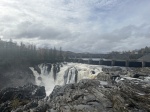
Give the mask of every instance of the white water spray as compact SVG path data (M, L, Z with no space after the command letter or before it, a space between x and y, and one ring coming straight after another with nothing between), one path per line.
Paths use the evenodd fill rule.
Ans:
M32 70L32 71L35 77L35 79L36 85L43 86L45 86L47 96L48 95L52 92L52 91L56 84L57 85L62 85L72 83L76 83L80 81L82 79L92 79L97 78L95 77L99 74L98 73L102 72L102 70L101 66L97 65L80 64L78 63L69 63L67 64L63 64L63 67L60 67L60 71L57 71L56 74L56 80L54 80L54 71L55 73L54 69L54 65L51 66L51 69L49 73L48 70L48 66L46 64L42 64L38 65L38 66L41 71L41 73L39 73L32 67L29 68Z

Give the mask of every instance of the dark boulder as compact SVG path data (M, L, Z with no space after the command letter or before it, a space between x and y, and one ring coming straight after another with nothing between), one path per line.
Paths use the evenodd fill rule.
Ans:
M95 74L95 71L91 71L92 74Z
M47 72L50 73L51 72L52 64L51 63L47 63Z
M34 68L35 72L36 70L40 75L41 73L41 71L38 65L34 66ZM43 66L44 66L44 65L43 64Z

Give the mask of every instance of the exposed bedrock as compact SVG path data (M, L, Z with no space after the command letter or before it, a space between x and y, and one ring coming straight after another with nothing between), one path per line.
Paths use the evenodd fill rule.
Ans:
M41 73L41 71L38 65L34 66L34 68L35 72L36 70L40 75Z
M0 112L9 112L13 110L19 109L20 111L21 112L24 110L26 110L28 105L30 104L34 105L30 107L30 106L27 108L33 108L33 106L37 107L39 105L37 105L33 102L39 101L37 100L42 99L46 96L45 89L43 86L41 87L31 84L28 84L22 87L12 88L7 88L0 91ZM22 111L20 110L22 107Z
M63 86L55 86L54 90L53 91L50 95L49 97L45 97L45 92L43 87L32 86L20 88L15 88L1 91L0 94L1 101L0 109L13 110L12 112L20 112L24 111L31 112L149 112L150 110L150 86L149 84L138 79L132 78L130 79L123 79L116 83L111 85L107 81L103 81L99 79L86 79L82 80L78 83L71 84L67 84ZM34 92L37 91L39 92ZM40 99L43 98L45 99Z
M28 67L23 67L25 68L18 68L17 70L17 68L1 73L0 74L0 89L6 88L9 87L13 87L22 86L26 84L31 83L35 84L35 78L32 72Z
M49 106L53 108L50 110L56 110L56 112L79 112L77 111L84 112L134 112L149 112L150 110L150 87L147 83L141 82L140 81L140 80L133 79L131 80L125 79L119 82L115 86L109 85L109 84L99 80L94 80L88 79L90 80L82 80L77 84L72 84L66 85L62 87L58 86L55 87L51 95L50 96Z
M11 110L13 112L69 112L150 112L150 84L149 75L143 75L144 79L140 78L133 78L134 74L146 74L146 73L128 68L105 68L102 72L97 75L96 79L83 79L77 83L73 83L67 84L60 86L59 85L55 86L52 92L49 96L45 97L45 91L44 87L40 87L32 85L22 87L18 88L11 88L5 89L0 92L0 109L3 109L4 112ZM65 72L69 75L63 76L70 80L71 73L72 74L76 75L75 68L70 68Z

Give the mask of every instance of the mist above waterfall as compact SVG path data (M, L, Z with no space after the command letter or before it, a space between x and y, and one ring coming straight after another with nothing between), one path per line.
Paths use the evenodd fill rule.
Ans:
M73 83L77 83L78 82L82 79L94 79L98 74L98 73L102 72L102 70L101 66L95 65L91 65L75 63L70 63L66 64L42 64L38 65L38 67L40 70L40 72L33 68L35 67L30 67L35 77L35 79L36 85L43 86L45 86L47 96L48 95L52 92L52 91L56 84L57 85L61 85Z

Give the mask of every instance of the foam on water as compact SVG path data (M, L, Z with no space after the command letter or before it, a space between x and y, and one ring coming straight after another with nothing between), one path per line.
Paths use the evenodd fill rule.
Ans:
M50 72L48 74L47 67L48 66L41 64L37 67L39 67L41 71L41 74L39 74L36 70L35 71L33 67L30 67L30 68L32 71L35 77L35 79L36 85L43 86L45 86L47 96L48 95L52 92L52 91L56 84L57 85L62 85L72 83L76 83L75 78L77 78L77 83L78 82L82 79L94 79L98 74L98 73L102 72L102 67L98 65L92 65L76 63L67 63L69 64L64 64L63 67L60 67L60 71L57 73L56 74L56 80L54 80L53 73L53 67L52 67ZM64 76L67 70L68 68L68 70L67 74L68 73L65 80ZM66 84L65 82L66 79ZM76 76L77 73L77 77Z

